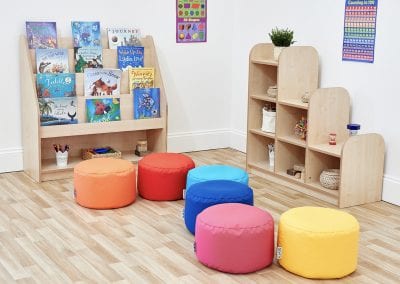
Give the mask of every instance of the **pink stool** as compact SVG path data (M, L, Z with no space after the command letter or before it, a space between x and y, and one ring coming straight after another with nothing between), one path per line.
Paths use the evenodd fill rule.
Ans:
M209 207L203 211L197 216L195 234L195 249L198 260L205 265L211 268L225 272L232 273L250 273L261 269L271 264L274 256L274 222L272 216L267 212L253 206L236 203L226 203Z

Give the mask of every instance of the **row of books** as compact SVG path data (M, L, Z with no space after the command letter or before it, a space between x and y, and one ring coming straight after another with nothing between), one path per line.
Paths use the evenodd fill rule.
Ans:
M122 71L118 69L106 69L86 68L84 71L84 96L109 96L120 95ZM37 98L71 97L76 96L76 75L73 73L40 73L36 75ZM134 89L147 88L154 88L154 68L131 68L128 70L129 82L129 91L131 95Z
M42 97L38 99L39 104L40 118L41 126L45 126L69 124L78 124L78 119L76 118L78 105L76 96L71 97ZM97 122L104 122L117 121L121 120L120 102L120 98L111 98L88 98L85 100L86 108L86 122L92 123ZM160 117L160 88L140 88L133 90L133 119L137 119L156 118Z

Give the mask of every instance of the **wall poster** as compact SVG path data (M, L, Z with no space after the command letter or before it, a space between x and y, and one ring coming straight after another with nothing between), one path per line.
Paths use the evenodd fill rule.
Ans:
M207 25L207 0L176 0L176 43L184 43L207 42L207 35L206 31Z
M342 56L342 61L354 61L372 63L374 62L374 52L375 46L376 26L377 10L378 0L346 0L345 10L344 29L343 47Z

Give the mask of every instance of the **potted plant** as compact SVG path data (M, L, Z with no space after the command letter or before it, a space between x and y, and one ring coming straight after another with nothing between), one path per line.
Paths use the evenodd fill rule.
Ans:
M293 36L294 32L293 31L286 28L287 29L280 29L276 27L269 33L269 36L271 40L274 45L274 56L275 60L278 60L280 52L281 52L283 48L287 47L294 43L296 41L293 41Z

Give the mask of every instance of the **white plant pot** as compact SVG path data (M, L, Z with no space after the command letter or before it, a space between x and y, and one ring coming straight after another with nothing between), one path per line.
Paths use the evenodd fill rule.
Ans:
M285 47L274 46L274 59L277 60L279 59L279 56L281 52Z

